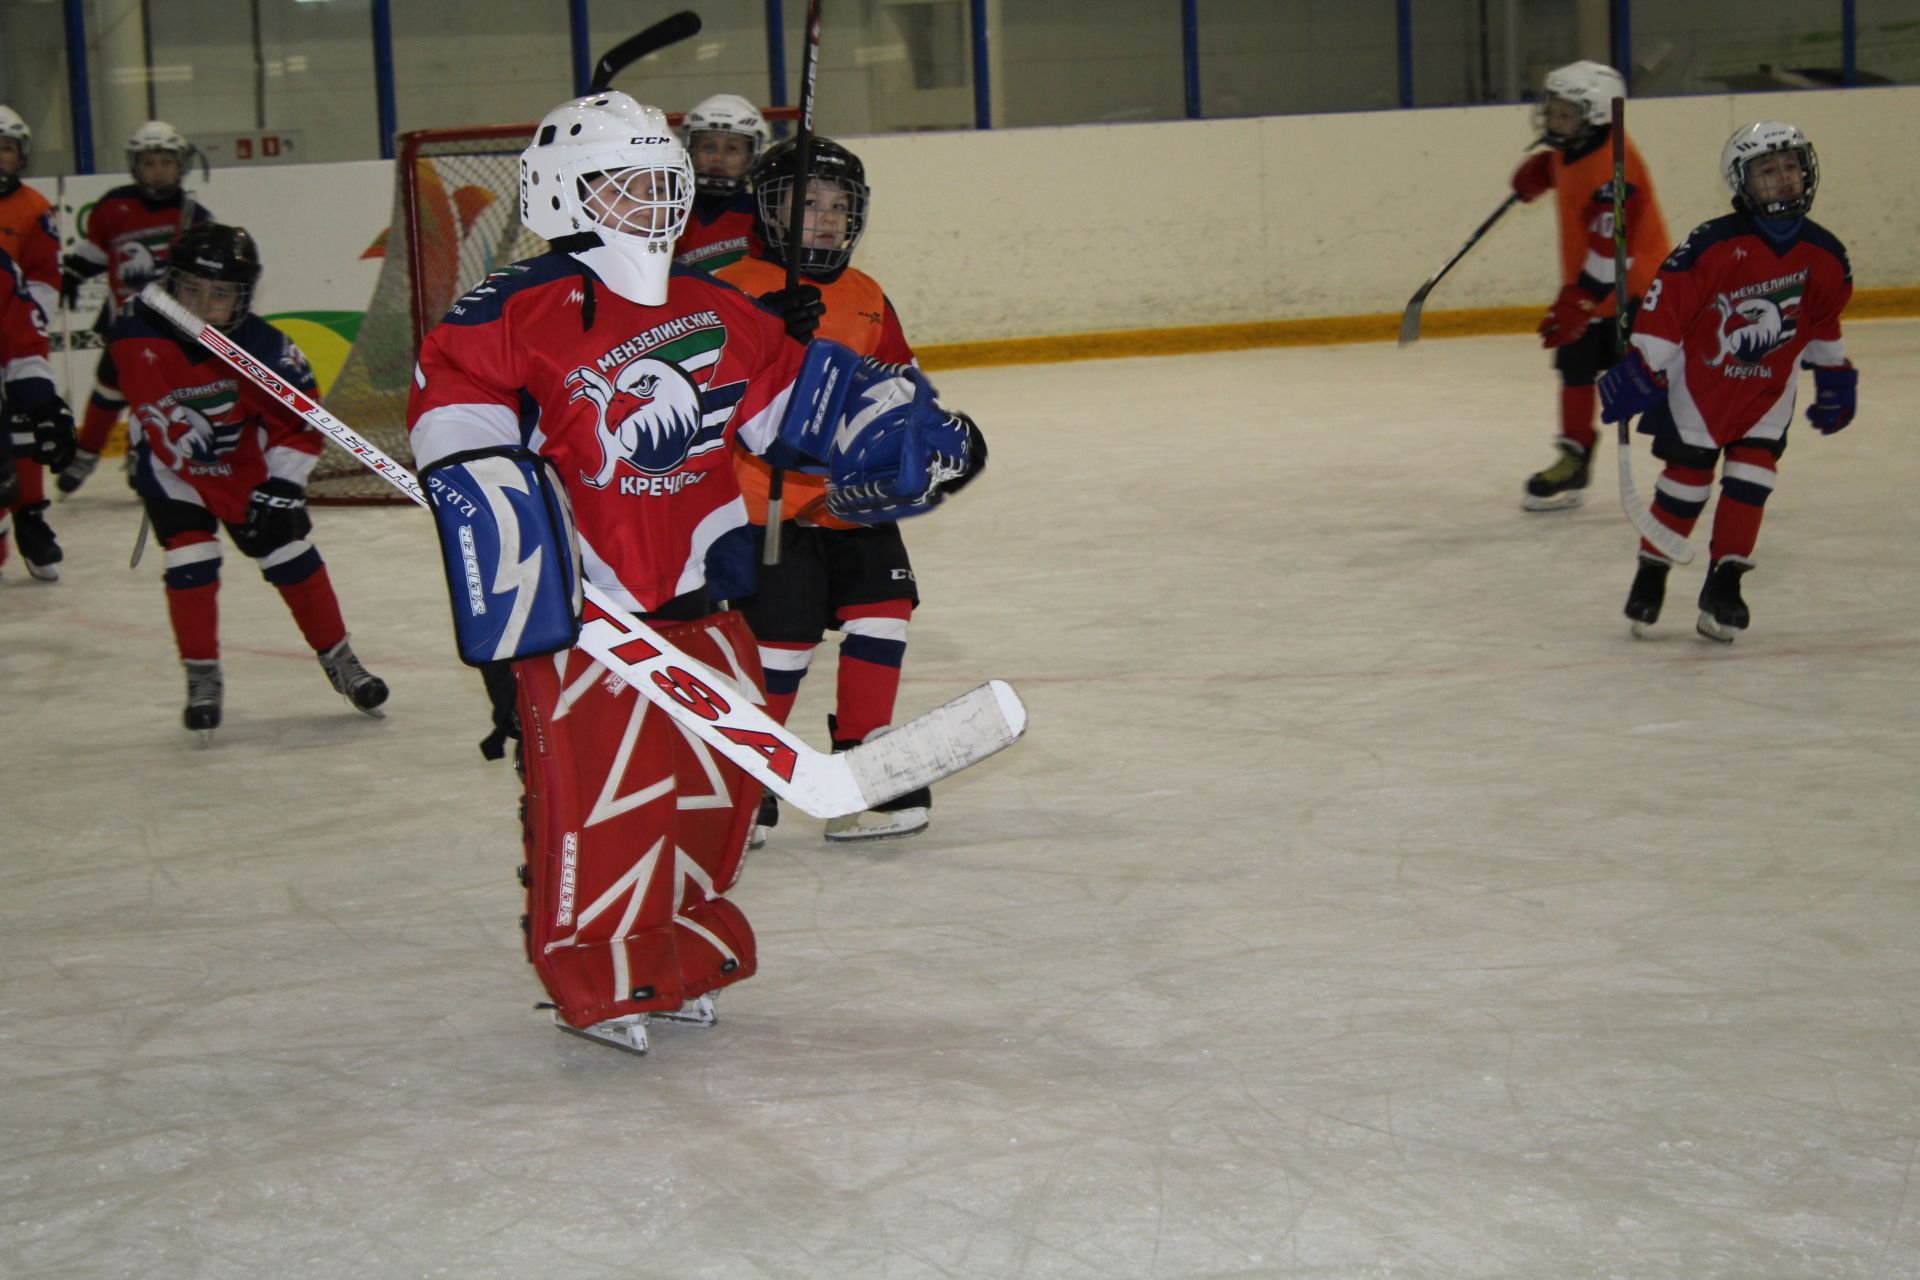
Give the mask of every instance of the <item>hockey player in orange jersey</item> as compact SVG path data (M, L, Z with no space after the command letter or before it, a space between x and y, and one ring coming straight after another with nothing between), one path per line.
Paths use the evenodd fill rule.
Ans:
M1525 202L1553 192L1559 224L1562 287L1539 326L1543 345L1555 352L1555 365L1562 382L1557 462L1528 479L1522 506L1534 512L1577 507L1586 488L1597 435L1595 420L1597 377L1622 357L1615 321L1611 136L1613 98L1625 96L1625 84L1614 68L1582 60L1549 73L1538 109L1541 142L1549 149L1532 154L1513 174L1512 186ZM1628 289L1635 301L1643 295L1671 244L1646 165L1630 139L1626 142Z
M845 749L884 729L892 718L912 611L920 599L898 523L853 525L825 511L825 478L788 472L783 479L781 562L759 567L754 593L737 602L757 639L771 716L785 723L815 650L829 629L841 631L834 714L829 719L834 748ZM867 219L869 192L860 158L831 139L815 137L812 144L799 263L802 284L790 292L784 288L795 144L789 140L767 150L748 175L756 204L754 253L714 273L780 312L793 339L829 338L888 365L915 362L898 317L877 281L849 264ZM828 840L843 841L914 835L928 826L931 795L924 787L868 812L829 820L825 833ZM736 444L733 458L747 510L760 538L765 538L771 469L759 458ZM777 819L777 805L767 796L753 837L757 842Z
M21 181L31 153L31 129L12 109L0 104L0 250L17 264L29 295L47 317L52 317L58 302L60 281L59 245L48 200L39 192ZM33 579L55 581L63 554L46 519L45 468L25 449L15 457L15 493L9 505L0 508L0 560L4 560L9 533L19 545L22 559ZM0 288L10 288L10 282L0 280Z

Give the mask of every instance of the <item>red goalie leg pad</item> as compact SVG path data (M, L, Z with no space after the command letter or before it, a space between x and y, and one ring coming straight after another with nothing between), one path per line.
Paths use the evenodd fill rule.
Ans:
M735 877L759 795L758 784L678 726L670 717L578 650L518 663L527 788L528 956L563 1018L579 1027L624 1014L675 1009L687 999L749 977L756 968L753 934L741 912L719 896ZM751 687L759 682L751 636L736 615L719 615L661 631L683 650Z
M1590 384L1581 386L1563 386L1561 390L1561 434L1590 452L1597 440L1597 430L1593 422L1597 401L1597 386Z

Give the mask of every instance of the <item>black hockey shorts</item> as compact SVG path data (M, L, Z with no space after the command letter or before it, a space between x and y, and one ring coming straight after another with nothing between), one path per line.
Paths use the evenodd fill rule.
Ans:
M754 594L735 603L759 640L789 643L818 643L829 629L836 629L839 609L904 598L917 607L919 597L909 558L897 524L889 523L849 530L830 530L788 521L781 525L781 563L776 566L758 565L758 586ZM756 528L756 560L765 530Z

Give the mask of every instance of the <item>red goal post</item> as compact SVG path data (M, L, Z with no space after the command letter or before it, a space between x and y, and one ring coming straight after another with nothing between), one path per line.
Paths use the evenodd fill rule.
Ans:
M458 296L498 267L546 252L546 242L521 226L518 215L518 159L537 127L533 123L413 131L398 136L394 198L380 274L352 348L324 398L327 408L397 460L411 467L405 427L406 400L420 341ZM330 444L309 481L309 499L321 505L391 504L405 499ZM769 124L797 120L797 107L762 108ZM683 119L678 113L668 118L678 128Z

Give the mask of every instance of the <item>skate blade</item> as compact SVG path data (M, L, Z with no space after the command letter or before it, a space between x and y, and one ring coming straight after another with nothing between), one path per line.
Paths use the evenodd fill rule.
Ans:
M1721 644L1728 645L1732 644L1739 633L1738 629L1727 627L1722 624L1710 614L1703 611L1696 622L1696 632L1703 637Z
M1544 497L1528 495L1523 498L1522 509L1532 512L1543 512L1570 509L1582 505L1585 496L1581 493L1573 492Z
M1635 638L1644 639L1650 637L1654 625L1652 621L1633 620L1631 624L1631 633Z
M214 729L204 729L193 731L198 734L199 744L203 750L209 748L213 745L214 737Z
M852 843L910 837L925 831L930 825L929 813L924 808L887 812L868 811L844 818L831 820L823 833L826 840L836 843Z
M685 1002L677 1010L654 1013L648 1016L654 1020L704 1028L715 1025L717 1018L711 996L701 996Z
M27 562L28 572L34 580L46 582L56 582L61 577L58 568L53 565L37 565Z
M645 1015L640 1015L634 1023L616 1019L609 1022L619 1024L600 1023L588 1028L577 1028L564 1021L556 1009L551 1012L553 1026L563 1033L638 1056L647 1056L650 1047L647 1037Z

